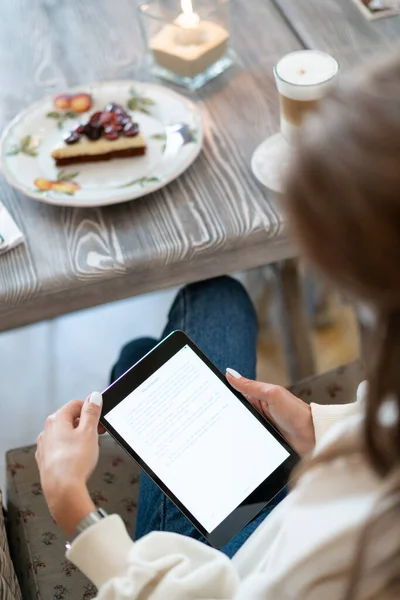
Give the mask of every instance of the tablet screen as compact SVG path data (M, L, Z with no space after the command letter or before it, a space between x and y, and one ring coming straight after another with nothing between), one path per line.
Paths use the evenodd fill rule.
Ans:
M207 532L211 532L289 457L289 453L251 413L187 344L115 407L104 415L105 419L195 517Z

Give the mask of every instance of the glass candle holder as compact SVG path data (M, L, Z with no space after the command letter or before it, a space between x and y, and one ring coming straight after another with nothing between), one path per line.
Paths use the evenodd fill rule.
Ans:
M230 10L231 0L150 0L139 6L142 30L152 63L152 73L159 77L192 90L197 89L226 70L234 62L230 46Z

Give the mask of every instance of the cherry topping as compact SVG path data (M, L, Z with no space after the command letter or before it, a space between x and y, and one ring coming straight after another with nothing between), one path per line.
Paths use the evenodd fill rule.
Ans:
M124 135L128 137L132 137L138 135L139 131L139 129L138 124L134 123L128 123L124 126L123 133Z
M102 112L100 111L96 112L90 117L89 123L91 124L96 123L100 118L102 114Z
M108 112L114 113L119 115L121 114L125 115L127 114L125 110L124 110L122 106L115 103L110 103L106 106L105 111Z
M90 140L95 141L99 139L102 135L103 131L103 126L95 122L91 123L86 126L86 135Z
M116 140L121 135L132 137L138 135L139 131L139 127L137 123L133 123L131 118L120 105L113 103L109 103L104 111L98 111L93 114L87 123L79 125L64 141L68 144L77 143L82 135L86 135L89 140L95 141L99 139L103 136L109 140Z
M106 128L104 133L104 137L109 140L114 140L118 139L119 135L117 131L116 131L111 128Z
M66 144L70 145L78 142L81 137L81 134L76 131L72 131L69 136L64 139L66 140L64 140Z
M100 115L99 119L99 123L103 125L104 126L112 125L116 124L118 120L117 115L111 112L104 112Z

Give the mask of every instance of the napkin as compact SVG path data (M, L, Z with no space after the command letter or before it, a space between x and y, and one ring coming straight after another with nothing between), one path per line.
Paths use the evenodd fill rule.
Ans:
M0 254L1 254L11 249L20 244L25 240L22 233L17 226L15 222L2 203L0 201Z

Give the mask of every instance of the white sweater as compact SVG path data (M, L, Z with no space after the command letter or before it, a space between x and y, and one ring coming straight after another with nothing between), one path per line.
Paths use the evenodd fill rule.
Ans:
M332 463L314 468L301 478L294 490L276 507L231 560L219 551L192 539L176 534L164 532L153 532L136 542L132 541L120 517L112 515L89 528L76 539L67 553L67 558L89 577L99 590L97 598L103 600L183 600L206 599L258 600L299 600L314 581L324 575L350 565L358 534L378 496L379 482L365 462L361 462L355 467L354 461L340 459ZM316 452L338 438L349 428L357 432L363 417L362 401L349 405L325 406L311 405L317 443ZM309 600L337 600L343 591L344 583L340 580L324 584L305 596Z

